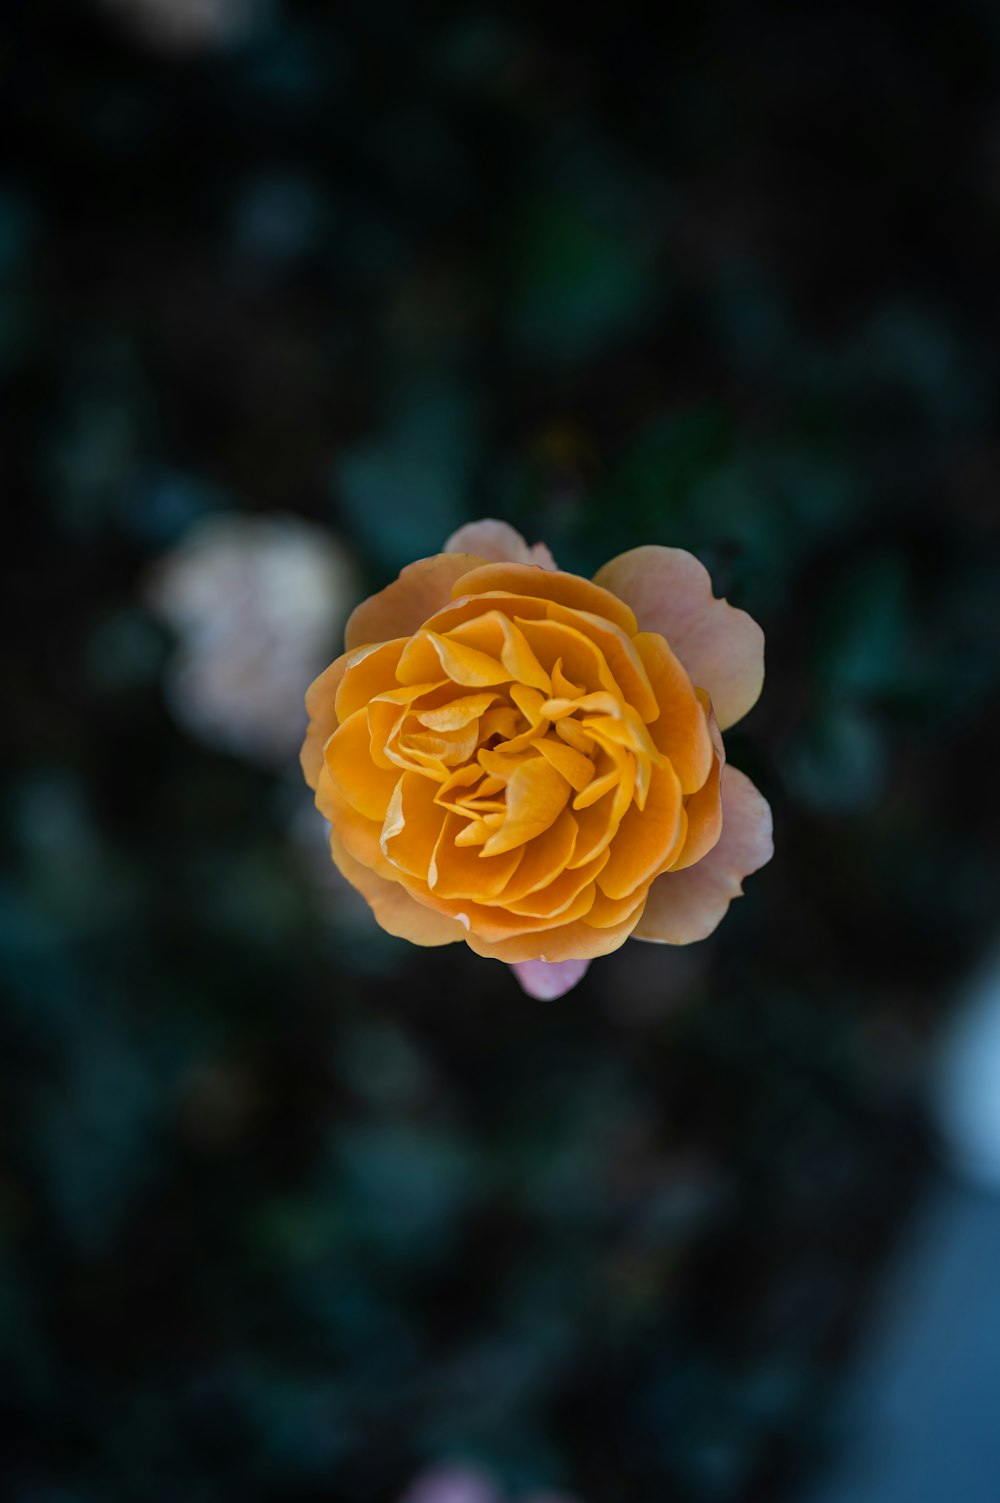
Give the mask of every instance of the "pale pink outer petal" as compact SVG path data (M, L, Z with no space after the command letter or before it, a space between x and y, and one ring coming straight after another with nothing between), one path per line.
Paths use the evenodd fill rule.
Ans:
M550 963L540 960L531 960L513 964L509 967L522 988L529 996L541 1000L550 1000L560 997L574 988L583 977L590 965L589 960L572 960Z
M764 635L759 625L746 613L713 596L710 576L702 563L685 550L649 545L620 554L595 574L595 582L614 593L634 610L641 628L664 636L695 684L709 692L721 727L724 731L745 715L758 699L764 681Z
M481 555L466 555L452 552L438 554L406 566L395 581L360 604L349 617L345 629L345 646L348 652L365 645L413 635L431 615L452 602L451 587L460 577L487 562Z
M477 554L491 562L512 562L539 566L549 569L556 569L555 560L545 544L540 542L531 547L517 530L504 521L488 518L466 524L451 535L443 546L446 553L464 552Z
M745 774L727 764L722 773L723 828L718 843L695 865L675 873L667 872L654 880L642 918L634 931L634 938L660 943L685 944L704 939L716 929L732 900L742 895L742 880L766 864L773 855L772 820L769 805Z

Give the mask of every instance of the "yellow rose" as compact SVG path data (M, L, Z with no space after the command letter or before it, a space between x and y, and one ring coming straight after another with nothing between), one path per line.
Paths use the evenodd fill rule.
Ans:
M523 987L539 997L557 995L575 983L591 959L616 949L629 937L681 945L712 933L745 878L772 854L770 810L746 776L726 765L721 733L755 704L763 682L763 634L750 616L713 597L709 575L692 554L662 547L640 547L611 560L592 581L557 570L544 546L532 549L506 524L483 520L458 531L440 554L407 566L396 581L358 607L346 625L345 652L312 684L305 698L311 719L301 761L319 809L330 822L332 857L388 932L426 946L464 940L476 953L515 965Z

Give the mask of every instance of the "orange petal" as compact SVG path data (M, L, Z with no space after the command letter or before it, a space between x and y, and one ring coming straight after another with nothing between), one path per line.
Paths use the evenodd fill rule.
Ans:
M493 563L472 569L459 579L452 589L453 598L497 590L502 590L548 600L610 620L631 636L638 630L636 618L628 605L608 590L579 576L559 571L515 564Z
M423 624L428 629L444 634L461 625L482 617L485 612L500 611L510 620L520 617L525 619L542 620L547 618L550 602L505 591L486 591L481 593L460 597L438 611Z
M545 886L559 876L566 867L574 851L578 828L576 818L565 809L550 828L523 847L522 861L503 893L502 902L517 901Z
M561 741L546 735L533 743L536 748L566 779L574 790L579 793L590 783L594 775L594 765L590 758Z
M398 872L385 858L380 847L381 823L366 819L343 798L333 781L328 770L324 767L317 792L317 806L335 829L342 844L351 857L389 880L397 880Z
M513 914L532 917L555 917L563 915L594 880L607 862L609 853L605 850L587 864L573 870L566 870L546 885L521 899L513 900L505 895L503 901L505 910ZM592 894L588 910L597 896L596 888Z
M480 722L480 740L487 741L494 735L499 735L504 741L509 742L516 736L520 722L520 716L514 708L508 705L498 705L487 711Z
M705 938L717 927L732 900L742 894L742 879L767 863L773 854L771 813L766 801L745 775L728 765L722 772L723 829L717 844L701 861L683 871L663 873L652 885L645 911L635 936L660 943L684 944Z
M701 562L684 550L647 545L619 555L599 570L595 581L618 594L632 606L644 630L664 636L694 682L709 692L723 731L744 716L758 699L764 679L764 638L760 627L748 614L713 596L710 577Z
M632 638L618 627L587 611L577 610L571 611L553 602L548 609L549 618L570 626L592 640L602 654L620 697L633 706L644 721L654 720L659 712L655 696L644 665L633 644Z
M568 623L547 619L536 620L518 615L516 620L546 671L550 673L556 662L560 662L564 671L574 683L582 686L584 692L593 692L604 689L615 694L616 699L622 697L616 686L601 652L592 639Z
M416 711L417 720L430 729L437 731L452 731L464 728L482 716L486 710L498 697L495 692L486 692L479 694L460 697L436 709Z
M570 794L570 785L562 775L540 755L514 771L507 786L507 812L502 826L483 849L485 854L494 855L522 844L540 834L552 824L565 807Z
M578 826L576 847L571 864L578 860L587 861L607 847L616 834L631 795L626 784L623 790L617 787L606 792L602 798L589 807L573 812ZM623 795L628 791L628 799Z
M349 855L335 828L331 833L330 841L333 860L346 879L364 896L380 926L390 934L421 946L434 947L466 939L465 929L457 921L421 905L398 883L384 879Z
M381 832L380 844L383 854L392 865L407 874L427 880L432 855L449 813L435 800L438 784L414 771L400 776L388 806Z
M306 692L305 703L310 722L300 755L300 760L307 783L312 789L316 789L323 766L324 747L337 726L336 695L350 660L350 654L343 654L312 682Z
M370 753L375 765L389 771L396 765L398 777L398 764L391 755L387 754L387 748L394 748L399 733L407 717L407 707L382 700L375 700L367 706L367 713L370 736Z
M541 542L530 547L518 531L505 522L494 519L483 519L465 525L452 534L444 545L444 552L473 554L492 562L513 562L555 569L555 563L548 548Z
M428 882L435 894L442 898L469 899L474 902L489 904L501 893L516 870L523 856L523 846L492 857L482 856L477 848L455 844L465 825L465 821L451 812L447 817L433 851Z
M571 682L566 676L563 670L562 658L555 660L551 673L551 678L554 697L574 699L585 693L583 688Z
M611 928L591 927L585 921L577 920L537 933L531 933L493 941L470 933L466 937L468 945L476 954L513 964L531 960L543 960L552 964L575 959L590 960L617 950L633 932L641 909L636 915Z
M357 649L348 655L347 670L342 679L337 693L336 706L339 721L343 722L359 709L366 707L377 694L397 689L395 671L407 639L399 638L390 641Z
M649 731L658 748L671 760L685 794L703 786L711 770L713 754L712 740L705 711L683 666L661 635L643 632L634 637L635 645L648 671L660 709L659 717L649 726Z
M468 935L492 943L542 932L579 919L588 911L594 900L594 884L586 886L564 913L555 917L514 915L507 912L499 903L495 906L477 903L467 899L443 899L418 879L401 875L401 880L408 890L421 902L458 920L466 929Z
M445 637L428 631L425 636L430 641L447 676L452 682L468 687L484 687L509 682L513 674L498 659L474 647L459 642L452 636Z
M646 902L647 892L643 891L638 898L632 893L621 899L611 899L599 890L593 905L586 915L584 920L590 927L607 928L614 927L629 919L634 923L638 921Z
M610 859L598 880L601 890L612 899L623 898L640 889L665 867L675 854L678 840L682 833L683 800L679 781L670 766L653 770L646 808L641 812L634 804L626 810L610 849Z
M452 597L452 587L457 579L477 566L478 559L468 555L442 553L406 566L393 583L360 604L349 617L345 630L345 645L349 651L364 645L412 635L436 611L442 608Z
M716 756L710 775L703 788L688 797L685 803L687 826L685 839L678 855L671 864L670 870L674 872L684 870L702 860L717 843L721 833L723 820L721 788L722 761Z
M372 760L367 710L361 708L338 728L325 748L325 761L334 781L346 800L366 818L382 822L398 778L398 773L377 767Z

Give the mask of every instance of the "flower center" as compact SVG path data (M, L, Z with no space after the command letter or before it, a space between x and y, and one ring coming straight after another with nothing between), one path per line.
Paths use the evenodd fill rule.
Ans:
M412 639L401 656L396 675L401 687L376 696L368 709L374 760L437 782L434 802L454 815L454 845L491 857L516 849L550 829L569 805L579 815L612 794L608 813L616 824L631 803L644 810L653 767L665 763L645 724L593 643L559 622L513 620L492 611L442 636L425 630ZM639 664L643 688L656 711L649 684ZM391 805L386 822L391 835L394 822ZM398 817L404 819L400 786ZM618 633L606 627L619 647Z

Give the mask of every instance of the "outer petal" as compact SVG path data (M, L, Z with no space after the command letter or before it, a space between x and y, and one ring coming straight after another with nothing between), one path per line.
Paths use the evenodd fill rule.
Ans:
M643 630L661 633L682 662L693 682L708 691L723 731L744 716L758 699L764 680L764 639L762 629L748 614L713 596L710 575L698 559L684 550L649 545L623 553L601 568L594 581L632 606Z
M556 565L551 553L543 542L530 547L523 536L508 523L491 518L465 524L450 536L444 546L444 552L474 554L492 562L510 562L539 565L544 568L555 569Z
M547 930L498 940L486 940L474 934L465 934L466 941L475 953L511 964L540 959L550 963L558 963L570 960L591 960L619 949L633 932L642 911L641 905L628 919L613 927L594 928L579 920Z
M352 656L345 652L312 682L306 692L305 703L310 719L306 737L300 753L300 760L307 783L315 792L324 763L324 746L337 727L338 722L335 705L337 693Z
M345 630L345 646L349 651L372 642L383 642L395 637L409 637L433 614L451 602L452 585L463 575L483 564L481 556L443 553L405 566L397 579L381 591L362 602L349 617Z
M652 884L643 916L635 929L635 937L660 943L685 944L706 938L718 925L732 900L742 894L742 879L769 862L773 852L771 812L767 802L745 775L728 765L722 771L723 827L719 841L699 863L684 870L664 873Z
M552 1000L565 994L576 986L583 977L589 967L590 962L586 960L571 960L554 963L536 960L514 963L510 968L521 987L529 996L541 1000Z
M461 579L461 587L453 587L453 596L456 600L465 595L476 595L500 591L548 600L575 610L585 611L613 622L630 636L637 631L635 613L614 593L580 576L564 572L517 564L493 563L469 568Z
M397 883L382 878L348 854L334 828L330 838L333 860L341 872L368 902L377 921L388 933L425 947L439 946L465 939L465 931L460 923L420 904Z

